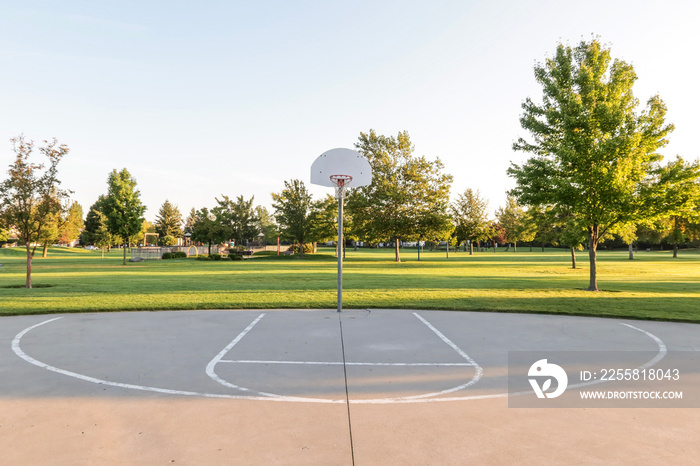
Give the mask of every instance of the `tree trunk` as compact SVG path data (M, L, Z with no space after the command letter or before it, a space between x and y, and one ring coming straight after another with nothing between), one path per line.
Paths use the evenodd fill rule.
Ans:
M512 252L516 253L517 251L517 242L514 241L513 244L514 251Z
M43 246L42 257L44 258L48 257L48 243L45 243Z
M678 245L676 244L674 244L673 249L673 258L677 258L678 249Z
M210 240L208 243L208 256L211 256L211 249L212 243Z
M469 255L473 255L474 254L473 247L473 242L471 241L470 240L469 245L470 248Z
M126 254L127 246L125 242L124 246L123 257L123 265L126 265Z
M631 242L629 245L629 260L633 260L634 259L634 255L633 246Z
M399 237L395 238L395 262L401 262L400 256L399 243Z
M598 236L599 230L597 224L589 228L589 260L590 264L589 271L589 287L586 289L589 291L599 291L597 285L597 250Z
M541 252L545 253L543 252L545 252L545 247L546 246L542 245Z
M27 242L26 245L27 258L26 277L26 282L25 284L26 288L32 288L31 281L32 263L33 253L30 246L29 242Z
M530 247L530 251L528 252L532 252L533 247L532 246L531 244Z
M104 259L104 255L105 249L103 246L101 249L102 255L102 259Z
M570 247L571 251L572 265L572 269L576 269L576 258L575 251L574 247Z

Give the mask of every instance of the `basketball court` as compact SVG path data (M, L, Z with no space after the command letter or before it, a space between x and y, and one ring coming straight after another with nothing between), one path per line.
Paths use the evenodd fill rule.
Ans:
M113 313L9 317L1 319L0 446L18 464L40 464L47 458L64 458L66 464L98 464L101 459L123 463L238 464L282 463L335 464L438 464L474 461L497 463L500 457L530 463L574 457L591 460L589 442L598 441L602 459L642 459L656 453L660 463L698 457L699 409L508 409L508 351L636 351L654 354L700 350L698 325L557 316L402 310L247 310ZM630 438L630 444L621 444L613 438Z

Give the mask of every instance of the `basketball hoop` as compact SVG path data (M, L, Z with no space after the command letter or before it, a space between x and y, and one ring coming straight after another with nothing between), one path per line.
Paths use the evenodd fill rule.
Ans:
M343 237L343 208L345 191L349 186L354 188L371 185L372 177L372 170L368 161L358 153L352 150L343 148L336 148L325 152L318 156L311 166L310 175L310 180L312 184L328 187L335 187L335 192L338 203L338 284L337 305L338 312L342 311L342 291Z
M336 189L336 198L341 199L344 195L345 191L345 187L352 181L353 177L349 175L330 175L331 182L335 185Z

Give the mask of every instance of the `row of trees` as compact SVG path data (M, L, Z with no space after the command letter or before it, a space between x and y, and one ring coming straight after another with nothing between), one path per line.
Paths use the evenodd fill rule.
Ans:
M416 155L407 132L394 137L379 135L372 130L361 134L355 147L373 167L373 184L350 190L347 196L347 237L370 242L395 242L395 260L400 261L399 245L402 241L435 240L476 243L487 241L516 243L533 240L571 247L575 267L575 249L587 244L590 261L589 290L598 290L596 253L599 243L615 235L629 244L641 235L652 236L665 229L667 241L677 245L697 235L700 212L700 163L689 163L678 157L664 165L659 150L666 145L673 126L665 122L666 106L658 96L651 97L641 111L632 90L636 75L631 65L611 58L610 51L596 39L572 47L559 44L555 56L535 66L535 77L542 87L542 101L525 100L520 122L531 138L519 138L512 148L531 155L522 165L512 164L507 173L517 182L505 205L497 210L497 221L486 218L486 202L469 189L450 204L451 175L443 173L443 162ZM332 239L335 235L336 201L330 196L315 202L301 180L286 181L281 192L273 194L274 214L253 205L253 199L221 197L213 208L192 209L183 229L181 215L168 201L162 206L155 226L142 219L144 210L134 178L125 170L109 174L108 193L97 200L86 217L84 240L98 245L118 242L127 245L145 238L153 230L165 244L186 233L195 241L211 244L232 240L239 244L262 233L266 236L278 234L299 244ZM40 149L50 160L46 168L27 161L33 145L20 138L13 140L17 158L10 170L10 178L1 185L3 220L14 227L27 247L28 286L33 244L55 235L50 223L61 225L69 193L59 189L56 164L69 150L53 141Z
M406 241L446 241L451 245L469 244L472 255L474 245L511 243L515 252L518 242L535 241L544 244L562 245L571 248L573 266L576 267L575 253L587 240L587 233L571 210L563 210L555 206L532 206L528 209L519 204L515 195L508 195L505 206L496 209L496 219L489 219L487 201L469 188L450 204L449 193L452 177L444 173L441 162L415 156L408 132L401 132L396 138L379 135L372 131L360 135L356 147L373 165L373 182L371 186L352 190L348 193L346 226L347 238L374 243L389 241L395 243L395 260L400 261L399 243ZM147 243L151 234L163 245L173 245L186 234L194 241L210 245L227 242L241 245L262 235L268 243L278 236L298 244L334 240L337 230L337 201L330 195L315 201L301 180L285 181L283 191L273 194L274 213L270 214L264 206L253 206L254 198L220 196L213 208L192 209L185 223L177 207L166 199L159 211L154 225L143 218L145 207L141 202L135 179L127 170L112 170L107 180L108 190L89 208L80 242L104 248L123 243L126 264L126 246L136 243ZM604 233L599 242L615 233L628 244L638 237L654 242L661 238L676 245L698 236L698 224L675 210L653 216L652 220L633 224ZM59 191L55 185L46 200L36 204L54 206L44 217L40 233L26 231L22 238L40 238L44 243L74 239L82 224L82 208L76 203L61 205L57 198L67 199L68 193ZM677 160L664 168L664 179L678 179L681 172L687 178L693 166ZM685 199L697 184L697 175L694 183L672 192ZM27 143L18 140L18 160L27 160ZM33 251L28 256L28 271ZM5 219L12 210L7 208Z

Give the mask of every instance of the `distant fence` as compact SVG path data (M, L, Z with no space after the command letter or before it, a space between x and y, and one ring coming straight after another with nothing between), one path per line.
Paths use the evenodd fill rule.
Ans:
M209 254L209 247L205 245L203 246L184 246L162 247L149 247L131 248L131 259L139 258L143 260L154 260L161 259L164 253L180 251L185 252L188 256L195 256L203 254ZM248 249L254 253L261 251L277 251L277 245L268 245L266 246L250 246ZM211 245L211 254L226 254L228 251L228 246ZM290 246L283 245L279 247L281 251L286 251Z
M180 251L185 252L188 256L203 254L208 254L209 250L208 246L176 246L172 247L149 247L131 248L131 258L134 259L139 258L143 260L151 260L162 259L163 254L166 253ZM220 249L218 245L212 245L211 249L211 253L214 254L220 253ZM225 248L221 248L223 252Z

